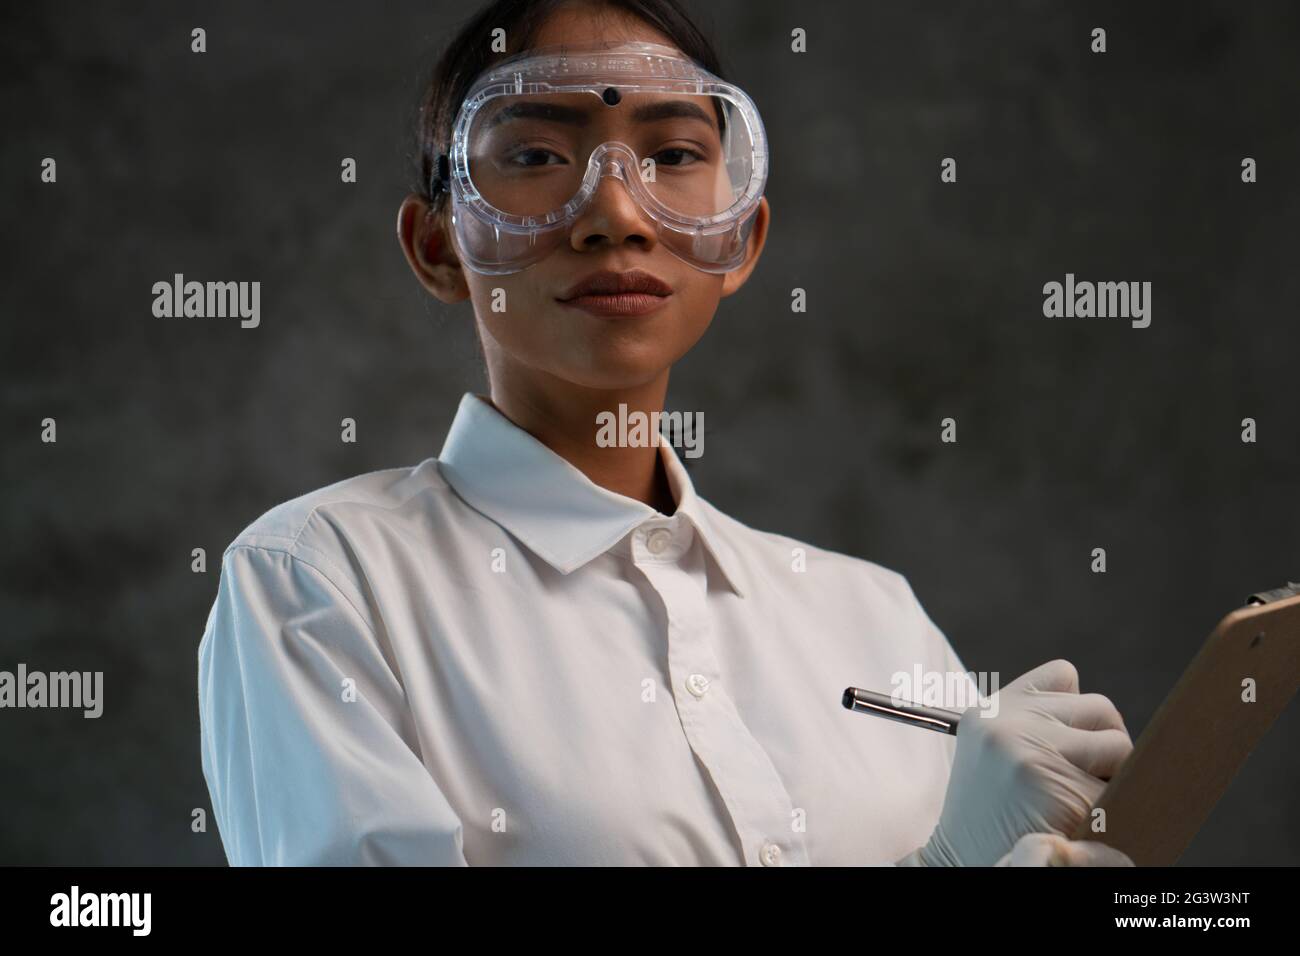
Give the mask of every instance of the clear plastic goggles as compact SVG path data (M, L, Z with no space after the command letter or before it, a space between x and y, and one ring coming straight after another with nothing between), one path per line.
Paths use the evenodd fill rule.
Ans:
M714 76L671 47L634 41L594 51L532 50L496 65L478 78L457 115L449 157L440 157L433 186L451 192L453 227L467 266L482 274L499 275L523 270L567 240L573 222L589 204L604 176L616 177L655 227L658 241L677 256L704 272L722 273L740 267L768 174L766 135L754 103L741 89Z

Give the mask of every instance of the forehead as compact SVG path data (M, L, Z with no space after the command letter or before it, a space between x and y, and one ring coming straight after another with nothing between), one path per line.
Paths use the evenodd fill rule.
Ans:
M530 45L536 47L562 44L576 50L591 46L615 42L639 41L660 43L677 48L670 38L647 23L630 14L612 7L592 7L576 4L560 8L547 17L532 39Z

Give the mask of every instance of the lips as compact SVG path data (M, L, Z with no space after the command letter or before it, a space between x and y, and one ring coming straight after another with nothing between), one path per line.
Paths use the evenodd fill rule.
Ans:
M672 294L672 288L655 276L642 270L631 270L624 272L602 271L588 275L556 300L561 303L603 317L636 316L644 315L659 309Z
M624 272L600 271L587 276L558 298L562 302L567 302L580 297L599 296L613 296L625 294L636 294L662 297L672 295L672 288L655 276L643 270L636 269Z

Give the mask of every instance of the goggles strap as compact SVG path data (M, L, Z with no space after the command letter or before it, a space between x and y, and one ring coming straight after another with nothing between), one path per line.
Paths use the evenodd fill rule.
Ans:
M435 168L431 178L430 191L431 197L436 196L439 191L449 191L450 177L449 157L445 153L438 156L435 164Z

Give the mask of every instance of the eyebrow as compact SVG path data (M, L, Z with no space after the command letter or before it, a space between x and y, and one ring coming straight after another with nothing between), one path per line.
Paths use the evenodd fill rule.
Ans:
M590 122L590 111L564 105L526 99L503 108L494 114L489 122L489 129L513 119L534 118L583 126ZM637 122L651 122L675 117L697 119L712 127L715 125L706 113L692 102L681 100L664 100L658 102L636 106L632 112L632 119Z

